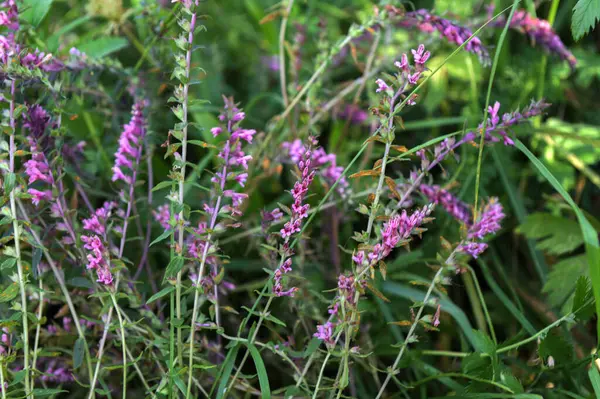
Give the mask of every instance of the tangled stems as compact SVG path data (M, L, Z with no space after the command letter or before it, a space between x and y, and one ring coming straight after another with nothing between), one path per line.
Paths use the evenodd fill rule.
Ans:
M21 300L21 304L23 335L24 365L25 375L25 392L28 396L30 392L30 383L29 348L28 326L27 305L25 279L21 257L20 242L20 233L16 207L15 190L13 189L9 193L14 238L16 259ZM15 155L16 151L15 136L15 89L16 83L14 79L11 82L11 96L9 110L10 131L9 154L9 178L15 176Z

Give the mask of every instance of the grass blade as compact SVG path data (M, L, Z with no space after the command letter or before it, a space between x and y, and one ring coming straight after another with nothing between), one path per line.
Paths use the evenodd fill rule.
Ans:
M251 356L252 356L258 375L259 382L262 396L260 396L264 399L271 399L271 392L267 373L265 367L264 363L258 350L253 344L248 343L247 346Z

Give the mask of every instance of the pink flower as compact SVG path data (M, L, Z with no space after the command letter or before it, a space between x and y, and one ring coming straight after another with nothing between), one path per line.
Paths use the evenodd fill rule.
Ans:
M381 79L377 79L375 83L379 86L378 87L376 90L377 93L384 91L386 91L391 88Z
M33 196L32 201L32 202L35 206L39 206L40 201L45 200L49 201L53 199L52 192L49 190L41 191L31 188L29 190L28 188L28 193Z
M137 165L141 156L143 141L145 134L145 130L143 114L143 106L141 102L134 103L132 111L132 117L129 123L125 127L119 139L119 147L115 155L115 164L112 169L113 173L112 181L122 180L128 184L134 184L133 177L127 174L123 169L129 169L131 174L135 176L134 168L134 164Z

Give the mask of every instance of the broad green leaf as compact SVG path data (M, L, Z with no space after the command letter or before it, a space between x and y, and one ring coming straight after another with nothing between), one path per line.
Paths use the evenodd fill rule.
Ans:
M126 39L119 37L103 37L96 40L91 41L83 44L78 49L83 52L90 57L95 58L101 58L127 47L129 43Z
M23 4L20 6L24 10L21 14L21 18L29 23L35 27L39 25L49 11L52 4L53 0L23 0Z
M267 372L265 368L264 363L258 350L253 344L248 343L247 346L256 368L258 376L261 393L261 397L264 399L271 399L271 393L268 376Z
M594 362L588 373L589 378L592 384L593 388L596 398L600 398L600 374L597 368Z
M572 23L571 28L573 37L577 42L591 30L593 30L600 18L600 1L596 0L579 0L573 9Z
M173 277L183 268L184 262L184 258L180 256L176 256L169 263L165 272L165 279Z
M169 237L172 232L171 228L166 230L162 232L161 235L151 242L150 246L152 246L157 243L162 241L168 237Z

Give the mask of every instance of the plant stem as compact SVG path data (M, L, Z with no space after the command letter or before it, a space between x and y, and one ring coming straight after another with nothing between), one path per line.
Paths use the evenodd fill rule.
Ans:
M469 278L470 282L474 282L476 294L477 294L479 302L478 302L481 306L492 338L495 344L497 340L494 327L485 301L483 295L481 288L474 270L472 267L468 266L468 269L473 279Z
M480 301L479 301L473 280L473 278L470 273L463 273L462 276L463 282L473 311L477 326L477 328L487 334L488 330Z
M4 371L3 373L4 368L4 364L2 362L0 365L0 388L2 396L2 399L6 399L6 390L4 380Z
M123 373L122 394L122 398L125 399L127 390L126 391L127 379L127 348L125 338L125 331L122 317L118 307L114 292L111 292L111 297L119 322L122 344L123 368Z
M26 285L21 256L20 239L20 230L17 216L16 201L15 197L16 187L9 192L15 248L21 303L22 318L23 340L25 380L25 391L26 395L30 395L30 380L28 323L27 308ZM16 82L12 79L11 86L11 96L9 108L10 127L11 127L9 143L9 172L11 176L15 177L15 155L16 151L15 136L15 118L14 114L15 108L15 90Z
M186 54L186 63L185 74L186 80L183 86L183 98L181 103L183 116L182 124L183 122L181 145L181 173L178 184L179 188L178 193L178 199L179 205L183 207L184 201L184 192L187 156L188 115L189 83L191 68L191 61L193 46L194 31L196 25L197 15L194 11L191 16L188 37L188 48ZM182 316L181 309L181 303L182 271L178 271L176 278L176 315L180 321ZM178 246L181 251L184 251L184 215L182 209L179 214L178 235ZM182 364L183 360L183 351L182 328L180 323L177 328L177 362ZM191 377L192 370L190 368L189 372Z
M43 287L43 280L40 274L38 268L39 284L39 300L37 316L37 320L36 333L34 343L34 347L32 363L32 370L36 370L36 365L38 353L39 341L41 329L41 325L40 321L42 317L43 309L44 294ZM33 390L35 387L35 378L32 374L31 383L31 389Z
M280 83L281 90L284 106L287 107L289 103L289 100L287 90L286 76L285 55L284 44L285 46L285 38L287 26L289 15L293 6L294 0L288 0L286 9L283 15L280 27L279 38L279 61Z

